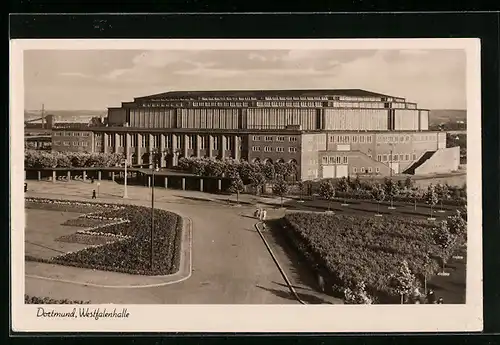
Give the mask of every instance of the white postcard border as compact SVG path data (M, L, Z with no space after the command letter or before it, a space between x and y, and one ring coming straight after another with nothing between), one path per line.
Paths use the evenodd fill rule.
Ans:
M481 150L481 108L480 39L468 38L444 39L355 39L341 40L319 39L295 40L85 40L12 40L10 48L10 125L11 267L12 327L14 331L65 332L81 331L96 332L112 331L129 332L137 331L144 332L400 332L475 331L482 330L482 209ZM335 49L440 49L464 49L467 57L467 143L468 155L467 174L468 196L468 239L466 304L462 305L306 305L89 305L96 308L119 309L126 308L131 315L125 319L49 319L36 317L37 306L24 304L24 194L23 190L24 164L23 120L24 116L23 50L157 50L162 49L181 50L202 50ZM76 306L55 306L58 312L71 311Z

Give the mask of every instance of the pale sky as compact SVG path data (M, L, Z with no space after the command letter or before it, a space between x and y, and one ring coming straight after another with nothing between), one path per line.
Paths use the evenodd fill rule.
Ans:
M165 50L157 51L121 50L33 50L24 52L25 110L39 110L44 102L46 110L105 110L109 107L118 107L123 102L133 101L134 97L170 91L194 90L255 89L362 89L407 98L408 101L417 102L420 108L435 109L466 109L465 52L460 50L254 50L215 50L193 51Z

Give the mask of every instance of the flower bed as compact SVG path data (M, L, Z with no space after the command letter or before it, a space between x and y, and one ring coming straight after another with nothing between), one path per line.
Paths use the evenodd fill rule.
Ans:
M61 299L54 299L47 297L42 297L30 296L25 294L25 304L90 304L90 301L75 300Z
M94 245L92 246L102 245L116 241L116 239L112 237L106 236L100 236L95 234L77 233L79 232L68 235L65 235L58 238L55 240L60 242L75 243L87 245Z
M113 242L102 243L74 252L64 254L48 259L26 257L27 260L80 267L145 275L164 275L174 273L178 270L179 264L180 239L182 235L182 218L171 212L155 209L154 246L154 270L150 268L151 256L151 212L149 208L138 206L128 206L108 204L64 201L60 201L52 203L45 201L49 199L39 199L31 198L32 207L39 206L61 207L63 211L80 207L92 208L94 212L98 208L103 211L90 215L94 218L109 220L113 219L113 223L80 230L77 234L112 238ZM38 200L45 200L39 205Z
M440 256L441 252L437 246L433 244L432 235L433 223L401 217L381 218L372 217L302 213L292 213L286 215L282 220L283 231L289 241L311 265L321 272L329 283L340 291L346 288L354 288L361 282L366 283L366 288L369 293L384 303L394 302L390 281L391 274L396 274L401 262L407 259L411 271L419 278L423 277L427 254L432 259L428 264L428 275L440 269ZM451 256L452 247L446 255ZM397 295L394 300L397 304Z
M67 226L86 227L84 228L99 226L105 224L109 224L114 222L115 221L107 220L102 220L89 218L79 217L77 218L70 219L61 224Z

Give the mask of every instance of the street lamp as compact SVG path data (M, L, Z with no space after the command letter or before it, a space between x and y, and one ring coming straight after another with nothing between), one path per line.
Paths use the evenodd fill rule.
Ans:
M157 165L157 157L159 153L161 156L161 151L156 150L151 152L152 156L153 154L152 160L153 164L152 165L152 170L151 193L151 235L150 233L151 241L150 251L151 253L151 260L150 264L151 270L153 273L154 265L154 199L155 201L154 195L155 173L156 170L158 170Z
M125 177L124 178L124 190L123 199L127 199L128 198L127 181L127 168L128 160L129 159L125 158L124 163L125 168L124 173Z

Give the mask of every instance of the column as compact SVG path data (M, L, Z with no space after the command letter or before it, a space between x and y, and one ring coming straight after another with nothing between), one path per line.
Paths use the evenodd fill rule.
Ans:
M149 186L147 187L151 187L151 177L149 174L147 181L148 181L147 185Z
M227 137L224 135L222 135L221 138L221 147L220 152L221 150L221 156L224 161L225 158L226 149L227 141Z
M54 169L52 172L52 182L55 183L56 181L56 172Z
M213 156L213 146L214 144L213 137L212 135L208 135L209 140L208 141L208 151L209 155L208 153L209 158L212 158Z
M136 154L137 160L137 164L142 164L141 150L142 142L142 134L140 133L138 133L137 136Z
M183 176L182 181L182 190L185 190L185 179Z
M152 134L149 134L149 165L152 169L153 167L153 149L154 139Z
M41 179L41 171L37 171L37 178L39 182Z
M201 142L203 139L204 138L200 135L197 135L196 138L196 157L201 157Z
M103 151L104 153L108 153L109 152L108 141L109 134L107 133L103 133Z
M165 188L168 188L168 177L166 177L165 176L164 181Z
M112 173L111 171L111 176L113 183L115 180L115 175L114 171Z
M125 133L124 137L125 143L125 158L127 162L129 162L130 156L130 142L131 138L130 137L130 133Z
M116 133L114 135L114 152L116 153L120 152L118 151L119 143L119 135L120 134Z
M165 135L163 134L159 134L160 146L160 154L159 167L161 167L165 166L164 158L165 152Z
M218 179L218 191L221 192L222 188L222 180L220 179Z
M201 178L199 179L200 183L200 192L203 192L204 190L204 180Z
M189 138L190 140L189 135L185 134L184 137L183 147L184 157L186 158L190 157L188 155L188 148Z
M241 150L240 152L241 139L237 134L234 138L234 156L233 156L235 160L239 161L241 158Z
M71 179L71 171L67 171L67 180L70 181Z
M101 181L102 176L101 175L101 171L98 171L98 181Z
M83 181L86 181L86 177L87 177L86 171L83 171Z

